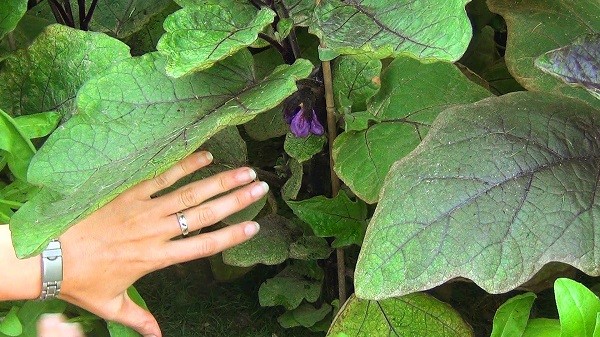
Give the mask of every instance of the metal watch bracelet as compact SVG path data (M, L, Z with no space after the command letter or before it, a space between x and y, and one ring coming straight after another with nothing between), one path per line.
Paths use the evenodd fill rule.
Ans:
M61 284L63 277L63 266L61 245L58 240L51 240L47 247L42 253L41 259L42 281L42 290L39 299L43 300L55 298L60 294Z

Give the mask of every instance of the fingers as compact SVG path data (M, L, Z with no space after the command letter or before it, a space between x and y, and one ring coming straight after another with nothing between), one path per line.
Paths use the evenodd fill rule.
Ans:
M213 158L209 152L204 151L202 152L194 153L180 161L166 171L151 179L144 181L132 188L133 192L148 198L152 195L172 185L180 179L211 163Z
M220 173L202 180L191 183L155 200L157 211L163 214L171 214L196 206L205 201L215 196L226 192L232 189L248 183L256 179L256 174L254 170L246 167Z
M162 336L159 326L154 316L149 312L136 304L125 294L126 298L122 304L119 311L113 320L127 326L131 327L145 337L158 337Z
M269 186L264 182L256 182L233 192L184 211L182 212L187 222L189 231L195 231L214 224L220 221L226 217L247 207L261 198L268 192ZM168 237L171 238L182 234L180 226L168 226L169 230ZM178 223L176 216L169 216L167 221L170 222Z
M260 229L259 225L255 222L250 221L239 224L230 226L211 232L188 238L182 240L168 241L166 249L169 255L169 261L173 264L180 263L204 257L210 256L239 244L244 242L253 237Z
M37 333L38 337L84 337L83 332L78 324L72 323L67 323L62 315L56 314L44 314L40 319L37 324Z

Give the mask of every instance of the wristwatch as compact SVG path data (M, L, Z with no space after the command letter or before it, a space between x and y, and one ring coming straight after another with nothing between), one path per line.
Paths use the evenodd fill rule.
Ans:
M61 284L63 277L63 266L61 245L58 240L51 240L47 247L42 253L41 263L42 277L42 290L39 299L42 300L51 299L57 297L60 292Z

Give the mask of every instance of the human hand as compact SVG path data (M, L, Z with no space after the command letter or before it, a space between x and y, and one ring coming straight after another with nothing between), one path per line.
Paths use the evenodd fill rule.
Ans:
M58 314L44 314L40 319L37 324L37 337L82 337L84 336L83 332L78 324L74 323L67 323L62 315Z
M175 213L182 211L187 220L190 232L212 225L229 215L241 210L265 195L269 186L263 182L252 182L257 176L250 168L241 168L225 172L187 185L157 198L151 196L172 185L181 178L209 164L213 157L205 151L191 155L157 177L140 183L126 191L79 223L73 226L60 237L63 251L63 280L59 298L74 304L106 319L118 322L131 327L146 337L162 336L157 321L151 314L134 303L126 293L127 288L144 275L170 265L212 255L248 240L258 231L258 224L250 221L179 240L170 240L182 234ZM239 186L243 187L211 200L207 200Z

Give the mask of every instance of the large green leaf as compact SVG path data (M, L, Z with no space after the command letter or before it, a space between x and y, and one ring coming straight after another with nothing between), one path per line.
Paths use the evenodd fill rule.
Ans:
M333 148L334 168L339 177L362 199L369 203L377 202L384 179L392 164L412 151L427 133L432 122L441 111L453 105L475 102L491 95L488 91L468 80L455 65L443 62L424 64L415 59L404 57L393 61L383 73L381 79L382 85L380 91L368 102L368 110L372 118L380 122L373 125L366 130L345 132L335 139Z
M311 226L315 234L320 237L335 237L332 247L336 248L354 244L361 245L364 233L366 223L367 209L365 203L360 200L352 202L344 191L340 191L336 197L329 199L322 196L314 197L310 199L299 201L286 201L295 214L302 220Z
M378 301L363 300L352 295L338 313L327 334L328 337L336 337L340 334L350 337L385 337L392 336L463 337L474 336L471 328L451 306L438 300L431 296L423 293L415 293L406 296Z
M255 80L252 75L252 58L248 52L242 52L207 71L179 79L170 78L164 73L165 59L156 53L123 61L102 75L91 80L79 91L77 101L78 113L52 134L34 158L28 173L30 181L45 188L13 216L11 227L18 254L22 256L33 254L41 248L47 240L66 230L69 226L135 183L154 176L195 150L212 135L229 125L241 124L253 118L256 114L274 107L296 90L295 80L308 75L313 67L308 61L300 60L293 65L280 66L265 80Z
M493 329L490 337L521 337L525 330L529 319L531 308L536 297L535 293L526 293L511 298L499 307L494 317L493 324Z
M600 299L593 292L583 285L575 281L565 278L560 278L555 281L554 286L555 297L560 320L561 332L561 336L572 336L593 337L596 324L596 317L600 310Z
M9 114L15 116L50 111L58 111L64 115L69 116L74 113L74 98L79 88L89 79L103 72L111 66L120 61L129 57L129 48L121 42L102 33L85 32L60 25L51 25L46 28L36 39L28 49L19 51L7 58L0 74L0 106Z
M26 135L22 132L13 118L0 109L0 130L2 135L0 138L0 154L4 156L12 173L18 178L24 181L27 181L27 169L32 157L35 153L35 148Z
M582 99L600 108L600 101L581 88L574 88L535 67L534 60L539 56L549 51L565 46L584 34L600 32L600 3L596 0L581 0L577 1L563 0L530 0L526 1L514 0L488 0L488 4L491 10L502 15L507 22L508 30L508 37L506 53L506 62L511 73L527 90L545 91Z
M256 40L259 33L274 20L275 12L265 7L258 11L251 4L237 0L208 0L200 1L196 4L185 3L185 7L169 16L164 23L164 27L167 32L158 42L157 49L168 57L167 73L171 76L178 77L210 67L216 62L250 45Z
M0 39L2 39L6 33L11 32L17 25L19 21L23 16L27 9L28 0L4 0L0 2Z
M548 73L561 79L568 84L582 86L599 99L600 99L600 33L581 36L572 43L564 47L549 52L541 56L535 60L536 66Z
M542 266L551 261L564 262L593 275L599 275L600 239L596 221L600 211L600 201L596 198L600 173L600 112L579 100L534 92L519 92L446 110L439 115L429 134L417 149L394 165L386 179L379 203L368 229L357 264L355 282L357 295L365 298L378 299L405 294L435 286L455 277L462 276L472 280L488 292L496 293L510 290L530 279Z
M329 60L340 54L354 54L372 52L372 56L380 58L407 54L421 59L455 61L459 59L466 49L471 38L471 26L464 7L470 0L450 0L441 2L437 0L355 0L350 1L332 0L319 2L315 10L315 22L310 25L312 32L318 36L326 47L320 50L320 59Z

